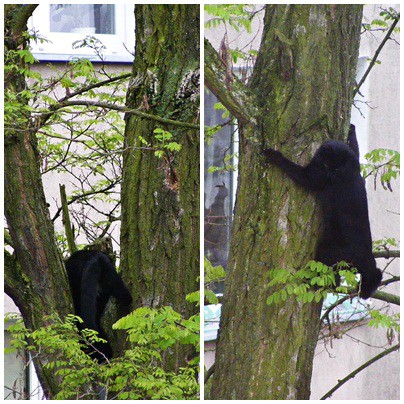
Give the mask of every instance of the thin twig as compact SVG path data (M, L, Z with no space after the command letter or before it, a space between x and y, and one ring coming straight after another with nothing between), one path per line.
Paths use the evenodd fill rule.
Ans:
M377 60L379 54L383 48L385 44L390 37L394 29L398 23L400 18L399 16L395 18L395 19L383 40L380 44L376 51L368 68L354 90L354 96L355 96L366 79Z
M333 393L349 380L354 377L360 372L375 362L387 355L399 349L400 348L400 344L399 343L394 346L382 352L363 364L344 378L340 380L337 384L322 397L321 396L320 400L324 400L331 396Z

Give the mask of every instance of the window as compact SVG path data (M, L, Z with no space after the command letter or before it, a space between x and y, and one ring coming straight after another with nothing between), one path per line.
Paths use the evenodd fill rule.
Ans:
M232 213L234 204L236 179L237 174L234 170L236 163L235 153L238 147L238 140L234 125L228 124L215 134L213 140L205 145L204 164L204 209L205 213L204 222L204 253L213 266L227 266L232 219ZM205 126L212 126L225 123L229 118L222 119L223 111L213 109L218 100L206 90L205 95ZM223 285L217 284L212 288L215 293L223 292ZM224 171L223 167L229 168Z
M63 4L50 4L50 31L53 32L74 33L93 34L115 34L115 18L114 14L115 10L113 5L103 4L79 4L75 5Z
M204 165L204 253L214 267L220 265L226 269L227 265L232 221L232 214L235 198L237 173L235 169L237 164L238 138L235 126L231 124L226 124L214 136L213 140L205 144ZM221 312L221 304L216 305L208 305L204 307L204 341L216 341ZM205 126L213 126L217 124L223 124L230 118L222 118L223 111L214 109L217 99L209 91L205 91ZM223 293L223 283L216 283L209 288L219 295ZM219 169L226 166L230 169L225 170Z
M9 352L4 354L4 364L7 371L4 375L4 400L21 400L32 399L41 400L43 395L41 387L36 374L32 359L27 351L23 350L16 352ZM16 318L12 319L8 319L5 324L4 335L4 344L5 348L11 348L12 344L11 342L12 337L8 331L8 327L15 324ZM5 310L9 309L9 302L10 298L6 295L5 302Z
M38 41L31 44L33 53L38 60L61 61L68 60L75 56L86 57L94 61L100 60L90 48L73 48L73 43L82 40L88 36L94 37L106 47L103 51L103 59L108 62L133 62L134 38L134 5L114 4L41 4L36 9L29 23L29 28L40 36L46 38L45 42Z

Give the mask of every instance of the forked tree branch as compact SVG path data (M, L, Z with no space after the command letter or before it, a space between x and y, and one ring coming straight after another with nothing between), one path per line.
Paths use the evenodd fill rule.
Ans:
M102 189L96 190L90 190L79 195L72 196L66 203L69 205L74 203L83 198L86 198L90 196L99 194L103 194L112 189L120 182L120 179L117 180L112 182L106 186ZM51 220L53 222L57 219L62 211L62 207L59 207Z
M238 80L236 76L229 72L216 51L207 39L205 39L205 74L204 72L205 84L207 87L229 111L231 115L237 119L241 123L254 123L254 107L255 103L252 96L245 85Z
M124 73L124 74L110 78L96 83L81 87L80 89L65 96L58 100L58 104L50 107L50 111L46 113L41 114L39 117L37 127L42 127L52 115L58 109L57 107L61 104L67 101L72 99L72 98L83 94L91 90L105 86L118 81L127 79L131 77L131 73Z

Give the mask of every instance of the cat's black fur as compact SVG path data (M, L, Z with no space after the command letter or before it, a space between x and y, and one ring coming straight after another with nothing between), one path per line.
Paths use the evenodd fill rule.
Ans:
M80 330L87 328L97 331L100 338L108 339L101 325L101 319L108 301L111 296L117 299L118 303L127 306L131 305L132 299L131 294L116 271L115 267L110 257L103 252L82 250L74 253L71 256L66 262L66 267L73 299L75 314L82 318L83 322L78 325ZM101 363L107 359L112 358L113 352L109 343L96 343L94 352L90 352L90 356L97 359Z
M359 155L359 150L354 126L352 124L348 136L348 145L342 142L334 140L327 141L318 149L313 158L307 166L299 166L283 156L280 152L270 148L263 151L268 162L280 168L297 184L307 190L316 194L321 204L323 215L323 231L317 246L315 259L329 266L333 266L340 261L344 261L356 268L361 275L361 283L359 289L360 297L367 299L375 292L382 280L382 273L377 267L372 251L372 244L368 213L367 197L364 180L360 174Z

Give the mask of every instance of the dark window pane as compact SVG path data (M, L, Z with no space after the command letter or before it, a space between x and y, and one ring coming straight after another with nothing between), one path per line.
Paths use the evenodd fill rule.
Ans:
M215 134L212 141L205 145L204 165L205 169L204 178L205 191L204 200L205 211L204 226L204 249L205 255L214 267L220 265L226 268L228 258L230 234L232 221L233 195L234 171L230 170L216 170L212 173L208 172L209 167L223 167L226 165L230 165L234 162L228 159L234 152L234 125L226 125L223 129ZM205 126L212 126L225 122L222 118L223 110L214 110L214 105L218 100L209 92L205 92ZM222 292L222 285L217 284L212 288L216 292Z

